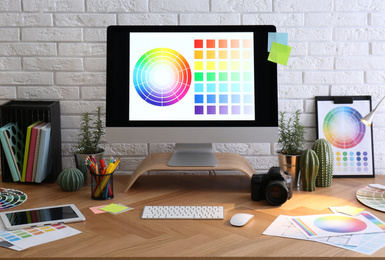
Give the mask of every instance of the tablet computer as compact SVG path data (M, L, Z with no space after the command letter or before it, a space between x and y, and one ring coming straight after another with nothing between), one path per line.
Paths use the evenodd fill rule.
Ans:
M17 210L13 211L1 212L0 217L3 222L6 229L9 230L21 229L31 227L49 225L61 223L67 223L81 221L85 220L84 216L74 204L65 204L67 205L62 205L29 209Z

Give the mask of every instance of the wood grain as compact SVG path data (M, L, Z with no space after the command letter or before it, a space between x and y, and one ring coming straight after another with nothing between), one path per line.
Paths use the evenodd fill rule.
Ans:
M333 179L332 187L318 188L314 192L294 191L293 198L280 207L272 207L264 201L258 202L250 200L250 179L245 175L190 176L186 175L154 176L146 176L139 177L128 192L124 193L129 176L114 176L114 199L106 201L96 201L91 199L91 186L85 186L76 192L65 192L56 184L38 184L1 183L0 187L18 189L27 193L28 201L14 209L29 208L74 203L86 217L86 221L68 225L83 232L78 235L31 248L20 252L0 248L0 259L15 259L19 258L36 259L188 259L301 259L312 259L341 258L364 259L368 256L339 248L318 243L262 235L262 233L279 214L292 215L300 215L330 213L328 207L349 205L363 207L355 198L355 192L370 183L385 183L385 176L379 176L374 179L367 178L355 179ZM223 205L225 209L225 220L140 220L144 205ZM121 203L135 209L118 215L103 214L95 215L87 208L110 203ZM241 212L255 214L254 218L244 227L232 227L229 222L232 215ZM370 257L374 259L385 259L385 249L381 249ZM385 213L367 209L381 219L385 220Z

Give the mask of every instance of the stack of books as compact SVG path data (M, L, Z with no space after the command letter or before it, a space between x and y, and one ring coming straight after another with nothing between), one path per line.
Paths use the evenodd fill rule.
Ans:
M51 172L52 167L51 146L50 138L51 136L51 123L38 121L28 126L25 134L20 130L17 123L10 123L0 128L0 140L9 166L13 181L41 183Z

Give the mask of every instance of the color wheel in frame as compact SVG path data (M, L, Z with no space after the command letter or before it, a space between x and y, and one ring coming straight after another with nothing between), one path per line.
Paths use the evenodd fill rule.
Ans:
M365 125L361 121L362 116L358 111L353 108L346 106L341 106L333 109L326 115L323 124L323 129L325 137L332 145L338 148L344 149L348 149L356 146L361 142L365 135Z
M175 104L185 96L190 88L192 76L190 67L186 59L179 53L173 49L165 48L156 48L147 52L140 57L135 66L133 73L133 82L136 90L140 97L148 103L157 106L167 106Z

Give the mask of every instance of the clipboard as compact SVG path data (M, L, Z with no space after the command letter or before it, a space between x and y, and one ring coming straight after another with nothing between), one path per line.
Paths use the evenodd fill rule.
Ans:
M373 128L367 126L361 122L361 118L369 113L372 109L372 103L371 96L315 96L317 139L323 138L329 141L333 150L334 162L333 177L375 177L374 159L373 152Z

